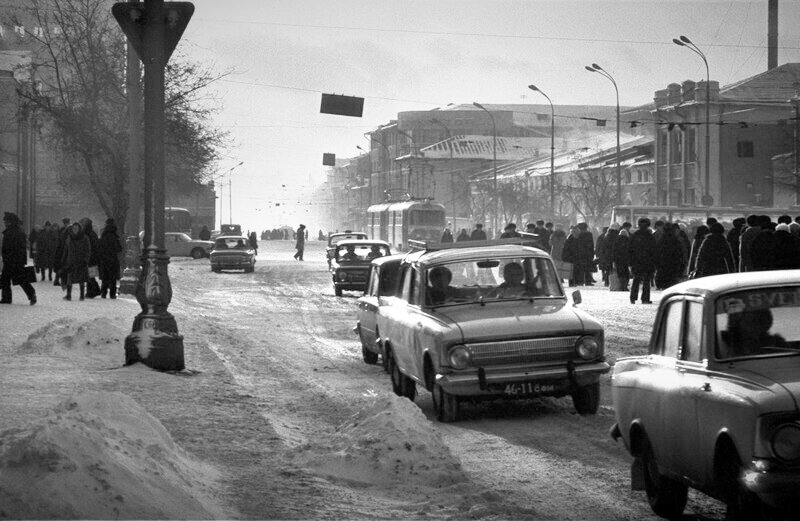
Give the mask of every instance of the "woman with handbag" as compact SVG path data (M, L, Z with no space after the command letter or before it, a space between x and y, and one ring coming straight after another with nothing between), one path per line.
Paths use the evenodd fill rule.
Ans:
M35 268L26 269L27 259L27 244L26 235L21 228L21 221L15 213L5 212L3 219L4 227L2 245L2 254L3 266L0 275L0 283L1 293L0 304L12 304L12 284L19 285L29 299L30 305L34 305L37 301L36 293L31 283L36 281ZM33 276L30 281L31 272Z

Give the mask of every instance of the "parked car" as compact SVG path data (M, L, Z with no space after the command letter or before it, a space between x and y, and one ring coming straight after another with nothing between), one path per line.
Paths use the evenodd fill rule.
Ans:
M366 290L371 261L376 258L391 255L390 245L384 241L359 239L357 240L342 240L337 242L333 257L330 261L330 271L336 296L342 296L343 290L364 292Z
M221 236L215 239L214 246L210 256L210 263L212 272L220 272L221 270L242 269L246 274L254 271L256 252L251 246L247 238L243 236Z
M209 256L213 245L213 241L195 240L185 233L179 232L165 232L164 236L166 252L170 257L185 256L189 256L195 259L200 259ZM144 232L139 233L139 241L143 240Z
M383 351L388 361L394 393L414 400L418 384L432 393L436 417L441 421L457 421L462 402L496 398L519 399L540 396L570 396L579 414L595 414L599 404L599 377L611 369L604 359L604 330L600 323L577 307L569 305L551 258L540 249L518 244L484 241L478 247L465 242L430 246L407 254L400 266L401 296L379 299L378 325ZM580 292L573 293L574 304L580 303Z
M730 519L771 519L782 512L794 520L800 509L800 339L800 270L727 274L690 280L669 288L662 294L646 355L617 359L612 378L612 396L616 419L611 436L622 441L634 460L631 473L633 489L644 489L653 512L665 518L679 518L684 508L689 486L727 503Z
M400 254L377 258L371 261L366 293L358 299L358 308L356 325L353 330L358 335L362 348L362 356L365 363L370 364L377 364L379 354L383 362L384 369L388 371L388 363L379 341L380 331L377 325L377 319L380 308L380 298L385 297L397 297L399 289L399 268L404 255Z
M340 241L344 240L367 239L368 237L365 232L355 232L351 230L346 230L343 232L333 232L328 235L326 251L326 258L330 269L331 261L335 255L336 250L336 246Z

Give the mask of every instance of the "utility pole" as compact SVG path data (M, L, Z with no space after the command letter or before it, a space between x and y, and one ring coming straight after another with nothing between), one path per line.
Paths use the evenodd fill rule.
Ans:
M144 150L145 154L144 175L144 237L141 272L135 293L142 310L135 318L131 334L125 340L126 366L140 361L158 371L184 370L183 336L179 334L175 318L166 310L173 296L167 268L169 257L166 253L164 234L164 198L165 178L164 174L165 90L164 82L166 65L194 10L194 6L187 2L165 2L161 0L145 0L143 7L136 3L115 3L112 8L112 13L144 64Z

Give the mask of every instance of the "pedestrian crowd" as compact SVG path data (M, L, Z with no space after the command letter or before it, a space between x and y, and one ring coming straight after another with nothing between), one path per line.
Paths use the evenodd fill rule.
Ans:
M768 215L751 215L725 224L710 216L706 221L676 222L658 220L654 223L647 217L638 219L635 230L631 222L615 223L594 233L586 222L577 223L565 230L563 226L539 220L527 224L525 233L537 235L542 248L550 254L562 279L567 279L570 287L594 285L596 272L601 278L602 283L612 291L629 291L631 303L649 304L651 287L662 290L684 280L725 273L771 270L800 269L800 216L781 215L775 222ZM480 222L470 234L463 227L454 241L488 239ZM523 237L514 223L508 223L499 238ZM453 242L452 236L447 228L440 242Z
M21 220L15 213L5 212L3 217L4 227L2 242L2 271L0 275L1 304L12 304L12 286L17 285L23 290L31 306L37 303L37 297L33 283L46 281L62 288L65 300L72 300L73 287L77 285L79 300L98 297L115 299L117 295L117 284L121 274L120 258L123 247L114 219L107 219L99 237L94 230L92 220L87 217L73 223L70 218L64 218L61 224L47 221L42 225L35 225L28 237L23 230ZM29 256L33 262L32 266L28 265Z

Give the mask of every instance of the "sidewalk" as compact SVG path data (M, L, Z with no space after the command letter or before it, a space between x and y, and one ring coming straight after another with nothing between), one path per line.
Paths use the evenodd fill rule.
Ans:
M196 519L237 517L235 510L225 506L236 503L229 495L232 488L230 470L240 459L237 432L255 421L246 399L240 397L221 363L207 350L194 345L185 346L188 367L194 370L180 375L157 372L141 364L124 367L124 341L140 308L132 296L124 295L117 299L62 300L62 290L48 282L35 283L38 303L31 307L19 288L13 288L14 304L0 306L0 514L0 518L83 518ZM253 443L269 444L248 432ZM250 457L250 464L259 464L259 457ZM233 411L227 405L234 401L239 405Z

